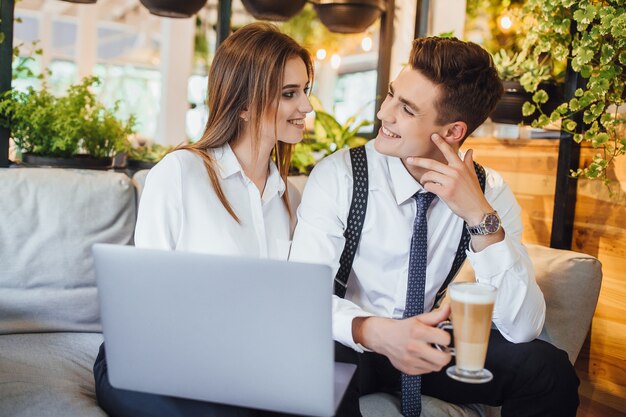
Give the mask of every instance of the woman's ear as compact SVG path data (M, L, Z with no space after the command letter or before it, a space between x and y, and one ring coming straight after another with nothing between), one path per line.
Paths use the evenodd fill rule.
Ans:
M457 121L449 124L445 126L442 130L441 136L451 145L455 144L460 146L461 142L465 139L468 128L466 123L461 121Z

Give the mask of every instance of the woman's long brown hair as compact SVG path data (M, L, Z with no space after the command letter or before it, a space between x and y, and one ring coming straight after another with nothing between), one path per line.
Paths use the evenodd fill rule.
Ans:
M282 91L284 69L288 60L295 57L301 58L305 64L310 81L313 76L313 67L309 53L294 40L288 36L280 32L276 26L266 23L252 23L241 28L227 38L216 51L210 70L208 84L208 100L209 116L205 130L200 140L195 143L179 147L193 152L202 158L212 185L223 206L236 221L240 221L220 186L215 160L208 150L212 148L218 148L237 139L242 131L246 122L249 126L252 137L259 139L263 119L266 114L273 115L276 121L276 112ZM293 145L277 141L272 155L276 162L281 177L286 185ZM290 214L291 212L287 187L282 198ZM240 115L247 110L250 121L244 122ZM253 146L257 152L259 145L259 140L255 140Z

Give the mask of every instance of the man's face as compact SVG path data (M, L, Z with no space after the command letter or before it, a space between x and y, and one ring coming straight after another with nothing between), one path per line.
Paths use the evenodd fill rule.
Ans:
M445 159L437 147L430 139L433 133L438 133L443 137L444 126L436 124L437 112L433 104L439 99L440 89L418 71L407 66L403 69L395 80L390 84L390 88L386 98L382 104L377 116L381 121L382 125L375 140L375 148L379 153L404 159L411 156L431 158L444 162Z

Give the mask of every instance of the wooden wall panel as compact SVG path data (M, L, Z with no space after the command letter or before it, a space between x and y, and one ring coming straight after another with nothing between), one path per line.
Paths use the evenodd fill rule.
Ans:
M572 250L587 253L598 258L603 264L603 283L596 311L589 336L576 363L576 368L581 381L581 404L578 415L588 417L614 417L626 415L626 157L620 158L609 174L613 181L611 195L603 184L597 181L579 180ZM512 188L523 210L524 238L525 242L549 245L554 197L554 189L558 151L558 141L541 139L525 140L506 140L469 138L464 148L473 148L478 162L498 171ZM595 152L583 147L581 159L588 162Z

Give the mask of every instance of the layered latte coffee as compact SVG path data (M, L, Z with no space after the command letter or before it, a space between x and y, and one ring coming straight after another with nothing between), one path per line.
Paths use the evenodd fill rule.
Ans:
M451 300L454 341L456 354L456 366L459 370L468 371L479 371L483 369L487 350L491 326L491 319L496 296L496 289L488 285L476 283L460 283L450 286L448 291Z

